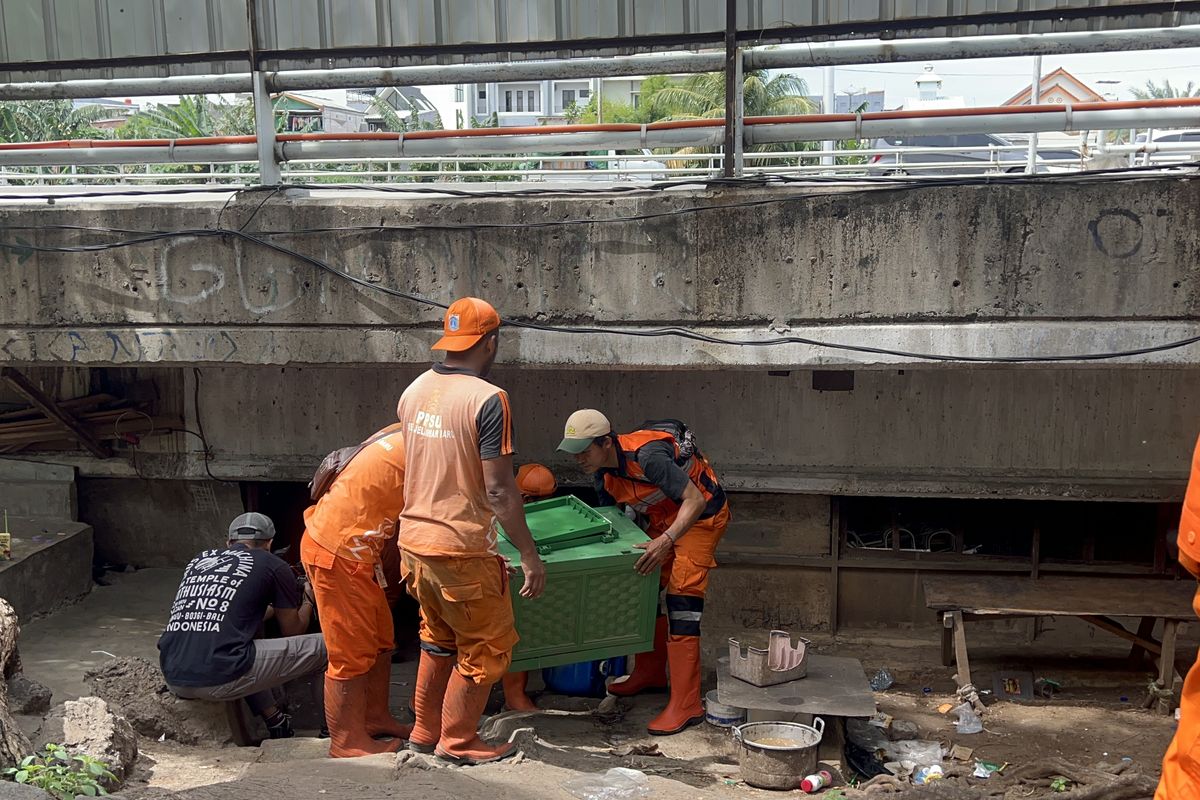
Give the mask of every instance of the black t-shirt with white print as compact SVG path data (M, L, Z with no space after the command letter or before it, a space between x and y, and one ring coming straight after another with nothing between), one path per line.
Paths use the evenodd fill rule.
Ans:
M161 669L169 685L199 687L217 686L239 678L250 670L255 657L254 640L269 604L278 609L298 608L301 599L298 583L285 561L265 550L236 545L229 548L203 551L188 564L172 607L168 624L158 643Z

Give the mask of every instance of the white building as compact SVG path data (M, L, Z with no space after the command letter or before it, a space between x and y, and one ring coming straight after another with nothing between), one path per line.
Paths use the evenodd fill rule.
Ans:
M962 108L968 105L963 96L944 96L943 91L943 82L941 77L934 72L933 64L927 64L923 72L915 81L917 88L917 97L907 97L901 108L905 110L922 110L933 109Z
M525 126L566 122L571 106L582 112L592 100L595 93L601 92L604 100L637 107L640 102L641 86L646 76L625 76L608 78L465 84L455 87L449 115L443 109L443 119L446 125L460 117L465 127L472 118L477 125L484 124L495 114L498 125L502 127ZM427 89L426 93L432 100L436 93ZM682 80L688 76L672 76Z

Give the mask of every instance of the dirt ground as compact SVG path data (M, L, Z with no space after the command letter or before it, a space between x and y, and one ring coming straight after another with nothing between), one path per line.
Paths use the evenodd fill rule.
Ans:
M735 748L727 732L704 724L673 737L649 737L644 727L666 699L658 694L628 700L620 718L601 720L593 712L599 700L542 695L538 700L544 714L500 714L484 730L495 738L514 738L524 754L516 761L465 769L448 767L429 757L390 756L334 761L326 759L327 741L307 738L265 743L261 748L184 744L170 738L142 737L140 766L123 795L135 800L156 800L176 795L199 800L285 794L291 800L341 800L358 794L386 798L458 798L482 800L572 797L563 786L571 779L624 766L647 774L653 797L666 799L778 797L741 783ZM1021 702L985 700L990 704L982 734L958 735L950 715L940 714L937 707L954 700L953 668L942 666L936 631L870 631L814 638L819 652L861 658L867 677L885 665L897 679L892 689L874 694L879 711L917 724L923 738L973 748L975 756L1020 771L1056 758L1087 768L1102 761L1145 776L1151 785L1176 722L1140 707L1151 673L1148 665L1130 667L1127 646L1114 638L1073 631L1064 626L1032 640L1018 632L999 630L971 635L972 666L977 686L988 689L994 672L1017 669L1058 681L1063 689L1052 698ZM178 574L163 570L160 574L135 574L93 592L82 604L30 625L22 635L22 654L28 674L55 689L56 703L87 690L82 673L115 656L155 657L153 647ZM416 659L412 655L393 669L393 711L406 716ZM1026 787L1014 794L995 794L996 783L973 779L966 797L1075 797ZM829 734L821 758L840 775L842 755L836 737ZM846 789L823 796L852 798L860 795ZM917 796L956 797L930 788ZM1121 795L1122 800L1151 797L1145 792Z

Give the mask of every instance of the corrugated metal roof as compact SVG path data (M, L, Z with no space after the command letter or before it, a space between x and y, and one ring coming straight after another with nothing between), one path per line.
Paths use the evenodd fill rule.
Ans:
M337 66L384 66L629 53L718 45L724 24L724 0L255 0L259 31L258 49L266 69L327 68ZM246 0L4 0L0 5L0 80L18 81L243 72L247 70L249 27ZM748 43L885 36L958 36L1159 27L1200 23L1200 0L1148 2L1133 0L739 0L739 28Z

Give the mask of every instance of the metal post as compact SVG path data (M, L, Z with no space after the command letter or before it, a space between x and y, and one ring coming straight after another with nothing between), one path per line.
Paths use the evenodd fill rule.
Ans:
M248 45L251 73L251 83L260 184L276 186L282 183L281 171L275 157L275 125L274 110L266 80L266 75L259 69L258 56L259 36L256 0L247 0L248 28L249 40Z
M1042 55L1034 56L1034 66L1030 101L1030 105L1038 105L1040 101L1040 84L1042 69ZM1036 131L1030 135L1026 170L1027 174L1034 174L1036 170L1038 135Z
M266 185L279 185L282 181L280 169L275 157L275 125L274 110L269 93L266 87L266 74L256 70L253 74L253 99L257 145L257 153L260 175L260 183Z
M737 44L737 0L726 0L725 61L725 121L723 163L723 177L734 177L741 174L742 137L740 129L742 116L740 82L741 71L740 66L741 57Z
M823 114L835 114L834 101L835 68L831 66L822 67L824 80L823 103ZM831 152L837 144L833 141L828 139L822 143L822 149L827 152L821 156L821 165L834 166L835 159Z

